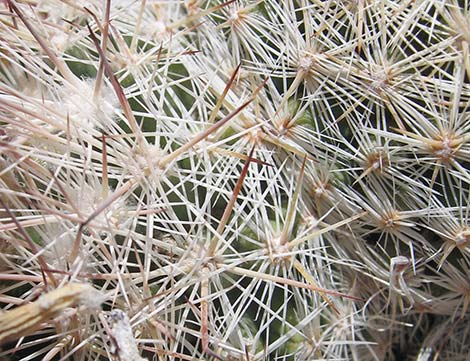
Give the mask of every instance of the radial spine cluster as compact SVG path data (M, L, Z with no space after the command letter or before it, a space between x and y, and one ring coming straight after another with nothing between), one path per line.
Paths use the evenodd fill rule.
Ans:
M0 308L0 360L223 360L232 361L295 360L468 360L470 345L470 10L469 0L228 0L102 0L7 0L0 2Z

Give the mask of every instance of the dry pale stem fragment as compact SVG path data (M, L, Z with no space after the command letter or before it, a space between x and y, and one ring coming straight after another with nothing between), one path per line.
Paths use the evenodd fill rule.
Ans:
M0 344L26 336L41 328L42 324L59 315L67 308L84 303L90 298L94 299L97 292L90 284L70 283L65 286L42 295L35 301L0 314Z
M113 353L117 355L119 360L134 361L147 361L147 359L140 356L135 338L127 314L121 310L115 309L110 313L109 319L111 326L112 337L115 342L115 349Z

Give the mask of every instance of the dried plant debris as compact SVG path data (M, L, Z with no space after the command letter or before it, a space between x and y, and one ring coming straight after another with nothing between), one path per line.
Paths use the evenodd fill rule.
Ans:
M61 315L67 308L83 305L95 307L98 293L90 284L71 283L42 295L35 301L18 307L0 314L0 344L15 340L29 335L48 324L54 318Z
M147 359L140 356L136 340L133 333L129 318L126 313L118 309L114 309L108 317L108 322L110 326L110 337L112 346L111 349L111 353L115 356L116 360L123 361L147 361Z

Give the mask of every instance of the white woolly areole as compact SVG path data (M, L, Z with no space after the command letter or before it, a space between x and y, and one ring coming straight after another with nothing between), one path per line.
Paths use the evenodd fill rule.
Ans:
M104 85L101 88L99 95L97 99L93 97L95 85L95 79L81 80L76 87L68 85L64 86L60 94L62 105L71 121L73 126L77 128L96 128L111 123L118 105L118 102L112 89Z

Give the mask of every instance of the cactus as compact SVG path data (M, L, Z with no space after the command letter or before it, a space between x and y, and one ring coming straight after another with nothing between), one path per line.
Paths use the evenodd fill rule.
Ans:
M0 358L15 360L376 360L464 360L468 355L470 236L469 213L470 145L470 6L467 0L378 1L257 0L113 1L6 0L0 4L0 303Z

